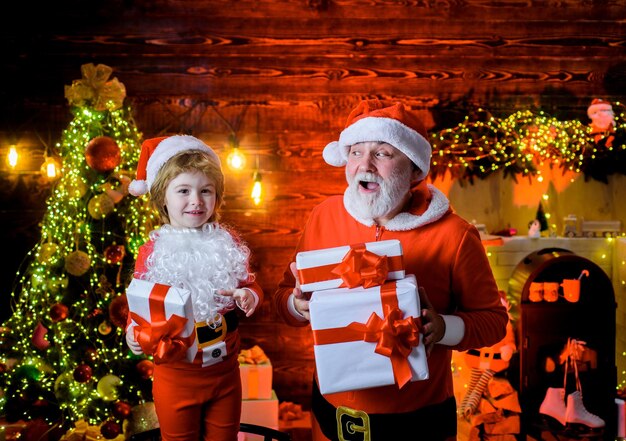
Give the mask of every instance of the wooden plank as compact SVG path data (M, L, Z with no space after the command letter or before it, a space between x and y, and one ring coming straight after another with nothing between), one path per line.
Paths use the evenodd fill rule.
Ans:
M429 20L448 18L452 16L460 15L477 20L489 16L500 18L539 20L556 15L565 20L578 18L601 19L624 16L624 6L622 2L614 1L604 2L602 7L581 7L579 0L563 0L556 2L529 2L525 0L505 0L496 2L489 0L412 0L400 2L389 0L374 0L365 2L361 0L327 0L311 1L297 0L259 1L249 0L233 2L226 0L213 0L209 2L199 2L191 0L163 0L156 2L142 0L127 4L123 3L110 5L65 3L60 2L56 8L49 7L38 13L40 17L49 12L53 17L64 18L61 12L69 12L71 18L88 18L90 14L97 13L112 20L121 16L141 18L164 16L175 16L180 19L190 16L230 18L246 17L311 18L323 17L332 18L378 18L382 20L400 16L413 15ZM545 15L548 11L553 15Z

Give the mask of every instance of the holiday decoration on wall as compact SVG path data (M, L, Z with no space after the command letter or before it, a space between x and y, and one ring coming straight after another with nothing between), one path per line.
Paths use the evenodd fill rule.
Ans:
M591 179L606 183L611 174L626 174L626 122L622 104L614 103L622 110L615 116L612 103L595 98L590 105L587 113L591 123L585 123L578 120L563 121L547 115L542 111L522 110L504 118L497 118L484 109L479 109L476 115L453 127L431 134L433 154L430 176L433 180L448 173L462 184L473 183L475 179L484 179L493 174L500 171L516 180L521 176L542 179L541 170L545 166L583 174L586 180Z
M124 329L128 313L125 291L139 245L145 241L157 218L145 199L127 197L127 186L139 156L141 137L132 119L130 107L122 105L126 89L116 78L110 79L111 69L107 66L82 65L83 78L66 87L66 97L72 106L73 117L57 146L63 161L63 174L52 188L42 222L40 243L27 255L27 262L17 275L12 300L13 315L4 323L3 340L12 341L11 345L0 345L0 360L6 368L0 372L0 404L8 421L43 421L46 426L61 428L63 432L97 431L94 438L115 439L120 435L126 419L132 417L132 409L151 401L151 361L131 354L126 346Z

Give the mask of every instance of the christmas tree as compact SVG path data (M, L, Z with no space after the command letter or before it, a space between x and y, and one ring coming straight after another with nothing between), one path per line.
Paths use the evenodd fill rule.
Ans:
M124 292L132 274L135 255L157 218L144 199L128 196L127 187L132 178L140 150L141 135L134 123L130 107L124 104L126 92L123 84L115 78L109 79L112 71L107 65L82 65L82 78L65 87L65 95L70 104L73 117L56 147L63 161L62 176L52 189L41 225L41 240L27 256L27 264L18 272L12 295L12 314L2 328L0 351L0 386L3 392L0 403L9 422L20 420L45 426L60 435L83 424L110 439L120 436L124 421L145 409L151 401L151 385L152 361L145 357L134 357L125 344L125 330L128 308Z

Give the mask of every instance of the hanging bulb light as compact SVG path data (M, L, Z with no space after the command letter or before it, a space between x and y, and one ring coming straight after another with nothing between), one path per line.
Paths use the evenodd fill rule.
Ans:
M44 162L41 167L40 171L43 176L52 181L60 177L60 166L59 161L55 158L51 156L46 155Z
M257 207L261 203L263 195L262 183L261 180L262 180L261 173L256 169L253 176L253 181L254 181L251 193L251 197Z
M237 171L242 170L245 166L246 158L239 148L239 142L235 134L231 134L229 137L229 141L228 144L231 149L227 157L227 164L230 169Z
M9 151L7 155L7 162L10 168L14 170L17 165L19 157L16 145L11 145L9 149Z

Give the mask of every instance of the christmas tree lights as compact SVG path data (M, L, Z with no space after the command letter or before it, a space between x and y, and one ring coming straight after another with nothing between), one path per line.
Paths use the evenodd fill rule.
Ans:
M80 420L94 426L102 424L102 436L115 439L122 431L122 422L130 413L121 411L151 400L151 377L140 362L150 360L132 355L125 344L125 329L127 310L124 294L138 248L146 239L157 217L144 198L127 197L127 189L139 156L141 135L136 128L129 107L121 105L119 94L125 91L117 80L108 80L109 67L92 65L87 70L83 65L83 82L65 89L74 116L56 147L63 161L61 176L52 189L41 225L41 240L26 258L27 265L20 270L12 295L12 315L5 324L0 335L0 386L4 392L0 402L8 421L22 419L28 421L43 419L50 427L57 426L59 430L68 430ZM87 154L86 145L100 137L106 138L106 151L97 146Z

